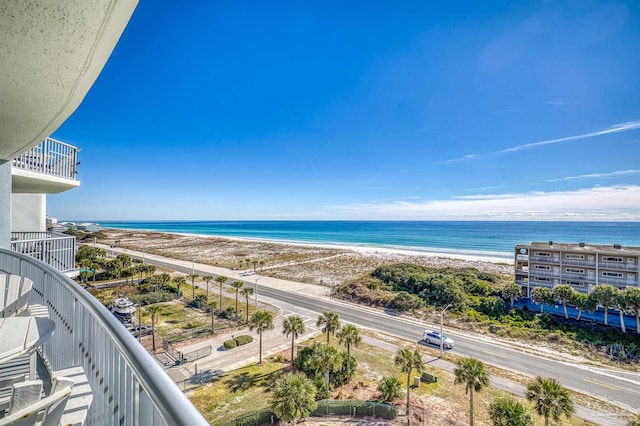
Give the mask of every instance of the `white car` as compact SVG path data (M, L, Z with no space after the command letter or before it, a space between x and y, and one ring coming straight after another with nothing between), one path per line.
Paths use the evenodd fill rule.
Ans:
M248 276L256 274L254 273L256 272L252 270L248 270L243 272L239 275L242 276Z
M428 344L433 344L439 346L442 344L443 347L447 349L452 349L454 345L454 341L450 338L445 335L442 335L438 332L429 330L425 330L423 336L423 340Z

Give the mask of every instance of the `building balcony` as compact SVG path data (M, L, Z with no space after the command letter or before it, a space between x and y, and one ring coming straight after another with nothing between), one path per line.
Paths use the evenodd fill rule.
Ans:
M12 193L32 193L53 194L62 192L79 186L80 182L76 178L77 156L78 148L51 138L47 138L39 144L13 159L12 164Z
M542 263L546 264L551 263L558 264L560 263L560 259L549 256L538 256L530 255L529 257L529 261L533 263L534 262Z
M635 271L637 270L637 265L635 264L631 264L620 262L599 262L597 266L601 269Z
M68 277L37 259L0 248L0 272L19 275L33 280L33 287L29 295L29 303L48 306L50 319L55 322L55 332L40 348L39 352L51 370L61 370L82 366L92 391L92 402L86 417L86 424L93 425L207 425L206 421L153 359L135 339L104 306Z
M638 286L638 280L629 281L628 279L621 278L601 277L597 280L599 285L603 285L607 284L612 286L621 287L634 286Z
M11 237L11 250L37 259L45 263L55 269L70 276L74 276L77 272L75 265L75 248L76 238L73 236L48 232L12 232Z

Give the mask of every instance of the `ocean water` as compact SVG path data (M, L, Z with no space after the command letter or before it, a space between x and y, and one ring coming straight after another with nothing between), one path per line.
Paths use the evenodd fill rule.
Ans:
M629 246L640 246L640 222L507 222L463 221L130 221L100 221L101 227L203 235L246 238L278 241L376 247L444 253L450 253L512 259L514 245L534 241L552 241L568 243L612 244L616 243Z

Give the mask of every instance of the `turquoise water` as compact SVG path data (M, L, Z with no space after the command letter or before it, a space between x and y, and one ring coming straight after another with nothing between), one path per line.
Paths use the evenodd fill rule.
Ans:
M113 221L98 222L103 227L205 235L211 235L279 241L365 246L414 250L429 252L444 252L512 259L513 245L533 241L552 241L570 243L584 242L594 244L620 244L630 246L640 246L640 223L636 222L482 222L460 221L135 221L131 222Z

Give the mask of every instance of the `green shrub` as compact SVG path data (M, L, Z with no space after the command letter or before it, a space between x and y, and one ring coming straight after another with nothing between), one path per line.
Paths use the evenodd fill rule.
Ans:
M238 347L239 346L240 346L253 342L253 337L249 335L241 335L235 337L235 341Z
M223 345L225 349L229 350L235 348L237 345L236 341L234 339L230 339L225 341L224 341Z
M148 293L129 296L129 300L135 304L143 305L147 305L162 302L166 302L171 301L175 299L175 293L164 292L160 292L156 297L156 293Z

